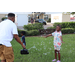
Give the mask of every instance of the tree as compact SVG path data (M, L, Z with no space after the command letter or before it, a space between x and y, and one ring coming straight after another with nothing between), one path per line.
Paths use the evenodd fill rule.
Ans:
M72 16L73 14L74 16L75 12L71 12Z

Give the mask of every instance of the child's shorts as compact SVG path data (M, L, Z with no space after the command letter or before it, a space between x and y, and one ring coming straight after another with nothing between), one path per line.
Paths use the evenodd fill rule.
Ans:
M61 46L58 46L54 45L54 49L56 50L60 50L61 48Z
M24 43L22 44L26 46L26 44Z

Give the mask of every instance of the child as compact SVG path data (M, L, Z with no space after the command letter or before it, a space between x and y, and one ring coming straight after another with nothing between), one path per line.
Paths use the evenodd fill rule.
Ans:
M56 31L51 34L50 34L44 37L46 38L50 36L54 36L54 43L55 55L55 59L51 61L53 61L53 62L57 60L57 53L58 51L58 56L59 60L56 62L60 62L60 52L61 44L64 43L62 39L61 27L62 26L58 25L57 24Z
M22 41L25 46L26 46L25 37L25 31L22 31L21 33L22 37L21 41Z

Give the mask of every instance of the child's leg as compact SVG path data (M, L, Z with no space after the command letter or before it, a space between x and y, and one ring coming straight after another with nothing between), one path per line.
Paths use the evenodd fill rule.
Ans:
M56 46L54 44L55 54L55 59L51 61L53 61L53 62L57 60L57 53Z
M57 50L55 50L55 59L57 59Z
M55 59L57 59L57 47L58 46L54 45L55 53Z
M58 58L60 62L60 49L58 52Z
M51 61L53 61L53 62L57 60L57 50L55 50L55 59Z
M57 47L58 57L58 61L60 61L60 48L62 47L58 46Z

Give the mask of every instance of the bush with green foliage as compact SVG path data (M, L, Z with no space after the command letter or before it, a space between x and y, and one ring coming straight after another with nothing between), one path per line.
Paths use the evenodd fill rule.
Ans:
M62 28L61 30L63 34L66 34L75 33L75 28ZM49 29L54 29L56 28L48 27L50 28L46 28Z
M63 22L61 23L57 22L59 23L55 23L52 25L56 28L57 25L61 25L62 28L75 28L75 22Z
M55 29L55 27L49 27L46 29Z
M50 19L46 22L51 22L51 18L48 18Z
M2 20L2 21L6 19L7 19L7 17L3 17Z
M43 26L43 24L41 23L37 23L33 24L24 25L23 29L24 27L24 29L29 31L30 30L35 30L44 29Z
M63 34L66 34L75 33L75 28L62 28L62 30L61 30Z
M25 33L25 36L34 36L39 35L39 31L37 30L32 30L28 31L22 30L18 30L19 37L21 37L21 32L24 31L25 31L26 35Z

